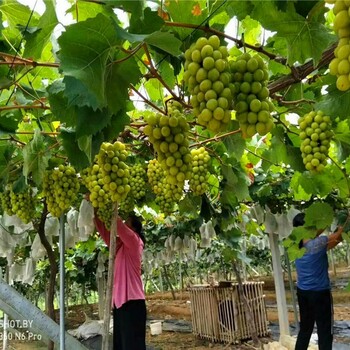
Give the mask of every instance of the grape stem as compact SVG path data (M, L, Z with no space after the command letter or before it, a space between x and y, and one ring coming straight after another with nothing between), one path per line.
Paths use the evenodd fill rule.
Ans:
M132 89L137 95L143 99L143 101L159 112L165 115L166 115L166 112L161 109L149 100L138 91L134 85L130 84L131 91Z
M234 42L235 42L238 47L245 47L251 49L255 51L263 54L269 58L270 59L275 60L284 64L286 60L284 58L276 56L276 55L267 51L262 47L264 46L257 46L246 43L243 40L235 38L220 31L210 27L203 25L205 26L199 26L195 24L184 23L180 22L172 22L166 21L164 25L176 27L189 28L198 29L203 31L212 33L219 36L224 37Z
M236 129L238 130L231 131L224 134L214 136L214 137L206 139L206 140L195 143L191 145L190 144L190 148L198 146L214 141L218 141L228 136L242 132L241 131L240 129Z

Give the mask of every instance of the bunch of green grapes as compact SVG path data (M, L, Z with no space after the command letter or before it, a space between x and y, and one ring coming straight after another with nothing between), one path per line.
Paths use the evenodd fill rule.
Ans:
M209 173L208 169L210 158L209 154L204 147L200 147L199 149L195 149L191 150L192 160L192 176L189 182L190 190L196 195L201 195L208 190L208 183Z
M133 211L135 207L135 200L133 196L129 195L119 203L118 214L121 218L126 219Z
M10 216L14 215L14 213L12 209L11 196L10 197L11 191L7 189L4 192L0 193L1 207L3 211L4 212L5 212Z
M147 173L144 167L141 163L138 163L130 167L130 188L131 188L130 192L133 198L136 200L143 198L146 194Z
M149 183L153 192L155 193L156 197L155 201L159 206L161 210L165 213L171 213L175 205L182 197L183 191L182 187L175 185L169 184L166 180L166 175L164 170L156 159L154 159L149 161L147 173Z
M335 16L333 24L333 28L339 38L338 44L334 52L335 58L330 62L329 66L330 74L337 76L336 87L341 91L346 91L350 89L350 76L349 78L350 69L350 3L348 0L337 0L331 2L334 3L333 12Z
M271 113L275 108L269 99L269 91L267 87L268 77L268 72L264 62L259 55L252 56L248 53L243 53L234 61L230 61L230 66L233 82L231 86L234 97L234 108L236 111L236 118L239 122L243 137L251 137L257 133L262 136L270 132L274 125Z
M208 38L201 37L185 52L184 81L191 96L190 103L193 108L193 112L197 119L198 124L206 127L213 132L217 132L224 129L231 119L232 94L229 85L231 81L231 76L228 63L228 51L226 46L221 46L219 36L213 35Z
M331 140L333 135L331 128L331 121L330 117L325 115L322 111L312 111L305 115L298 120L300 131L299 136L302 141L301 144L300 149L302 153L303 161L307 170L316 171L322 171L325 167Z
M35 214L35 202L32 189L29 188L25 191L20 192L16 193L12 191L10 193L10 197L12 208L12 212L20 218L23 222L27 224L34 218Z
M168 115L154 114L149 115L147 119L147 125L144 130L144 133L148 136L151 143L152 143L157 154L157 159L166 173L167 182L172 185L183 187L185 180L191 176L190 167L191 169L191 157L189 147L188 134L189 126L187 121L181 110L181 106L177 101L172 101L172 103L168 103Z
M85 181L90 192L90 198L92 205L96 208L105 206L109 201L114 203L122 201L130 191L130 173L128 165L125 163L128 153L123 143L117 141L113 143L106 142L102 143L99 152L96 156L93 164Z
M106 201L108 202L101 202L96 211L96 214L99 219L103 222L107 230L110 230L111 226L112 219L113 213L113 203L110 201Z
M46 171L44 176L43 183L43 195L46 199L48 210L54 217L59 217L66 211L71 207L72 203L76 200L79 190L80 186L78 178L75 170L72 166L60 164L59 167Z

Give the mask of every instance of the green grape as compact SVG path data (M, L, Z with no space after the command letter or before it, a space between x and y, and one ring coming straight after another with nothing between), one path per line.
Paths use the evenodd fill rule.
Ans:
M189 147L188 134L189 126L187 120L183 114L181 105L177 102L172 100L167 102L168 110L168 115L155 114L153 117L156 121L154 125L144 130L145 134L147 135L157 154L157 159L165 172L165 175L167 183L183 188L185 180L190 178L191 172L191 160ZM166 128L167 132L158 139L155 136L155 130L160 128Z
M233 93L233 104L236 111L236 118L240 125L243 137L251 137L258 133L261 137L270 132L274 125L271 113L274 109L273 105L269 100L269 91L267 87L268 73L263 60L257 55L252 56L248 53L243 53L235 60L229 61L232 79L230 86Z
M333 136L333 132L331 130L331 121L329 117L324 115L323 111L311 111L311 112L298 119L299 129L300 129L299 136L301 140L300 150L301 150L303 160L306 170L321 172L327 164L327 159L330 142Z
M183 188L177 185L171 184L167 182L166 177L166 173L160 164L156 159L154 159L149 161L147 173L149 183L153 192L156 196L155 201L157 205L159 205L160 209L163 213L167 214L171 213L174 209L176 203L182 198L183 194Z
M13 214L17 215L23 222L27 224L32 221L35 215L35 211L36 205L35 206L36 199L31 188L24 191L16 193L10 190L10 197L12 209Z
M11 196L10 198L11 191L8 189L5 190L5 191L0 194L1 205L2 211L7 213L9 216L13 216L14 214L14 213L12 209Z
M107 230L110 230L113 213L113 204L111 201L107 201L105 202L100 204L100 205L97 209L96 214L99 219L103 222Z
M129 216L133 211L135 207L135 200L133 196L131 195L129 195L119 203L118 214L121 218L126 219L129 217Z
M102 143L99 152L95 157L93 165L89 169L89 173L86 179L87 187L90 192L90 199L94 208L104 207L109 202L114 203L121 202L127 195L131 189L130 182L130 171L129 167L126 163L128 153L123 143L117 141L113 143L106 142Z
M208 169L210 158L208 153L203 146L198 149L191 150L192 160L192 175L189 181L189 186L191 191L196 195L201 195L205 193L208 189L208 183L209 173Z
M185 53L185 64L184 81L191 96L190 101L194 115L197 119L197 123L214 132L218 132L225 129L231 119L232 101L232 93L229 87L232 78L229 69L228 58L228 49L224 46L220 46L220 40L218 36L213 35L208 38L199 38ZM222 109L214 113L218 106Z
M143 198L146 194L146 189L147 173L143 165L139 163L130 167L130 188L131 188L130 192L133 198L137 200Z
M60 164L59 167L46 171L44 176L43 183L43 195L46 199L48 210L52 216L59 217L71 207L73 203L76 199L79 191L80 185L75 169L72 166Z
M350 89L350 75L349 77L350 69L350 12L350 4L348 1L336 0L334 3L333 12L335 16L333 24L333 28L339 38L338 44L334 51L335 58L330 62L329 66L329 70L330 74L337 77L336 84L337 89L341 91L346 91Z

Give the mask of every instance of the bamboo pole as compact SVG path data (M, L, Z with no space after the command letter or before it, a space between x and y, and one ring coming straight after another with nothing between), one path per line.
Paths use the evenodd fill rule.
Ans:
M111 313L112 301L113 286L114 272L114 263L116 251L117 224L118 212L118 206L116 202L113 209L113 213L111 222L110 239L109 253L108 266L108 272L106 292L104 310L103 338L102 339L102 350L109 350L109 342L110 338L109 334Z

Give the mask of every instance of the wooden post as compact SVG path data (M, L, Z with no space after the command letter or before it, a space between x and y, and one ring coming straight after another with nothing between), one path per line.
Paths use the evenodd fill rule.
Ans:
M113 212L111 224L110 237L109 255L108 266L108 272L106 292L105 300L104 315L103 335L102 342L102 350L109 350L109 342L110 338L109 334L111 314L112 300L113 285L114 271L114 263L116 251L117 224L118 212L118 206L116 202L114 207Z
M273 233L269 233L269 237L270 245L272 256L272 260L274 279L276 294L276 299L277 303L279 324L280 332L280 336L286 335L290 335L288 316L288 311L286 301L286 297L283 276L280 254L278 239L278 235Z

